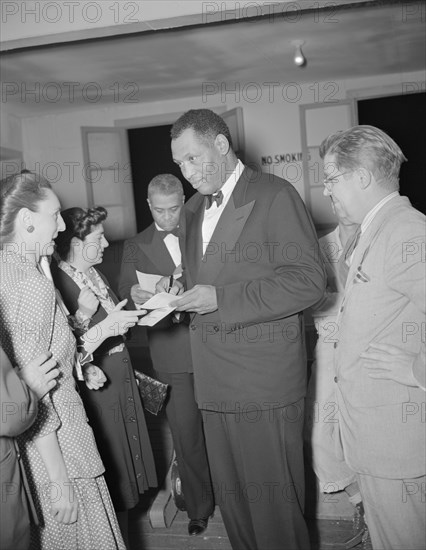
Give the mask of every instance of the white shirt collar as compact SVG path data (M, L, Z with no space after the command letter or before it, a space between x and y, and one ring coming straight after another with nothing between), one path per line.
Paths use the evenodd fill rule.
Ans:
M239 159L234 170L227 179L220 189L223 194L223 205L226 205L233 191L235 186L241 175L244 169L243 163Z
M163 232L167 230L162 229L155 221L154 223L156 228L159 232ZM178 225L176 228L177 230ZM171 235L174 236L176 235Z
M395 197L399 195L399 191L394 191L385 197L370 210L366 215L363 220L361 224L361 234L365 232L365 231L371 223L381 208L388 202Z

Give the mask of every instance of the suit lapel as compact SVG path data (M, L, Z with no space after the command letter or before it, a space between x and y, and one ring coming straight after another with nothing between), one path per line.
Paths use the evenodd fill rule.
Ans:
M391 211L400 205L409 202L407 198L398 195L385 204L378 212L365 232L360 237L359 242L355 249L350 267L349 266L348 280L354 282L363 275L363 263L369 253L371 247L381 233L382 227L392 216Z
M169 275L174 272L175 267L174 263L166 246L159 232L154 228L151 241L143 242L139 242L139 246L144 253L155 266L159 274Z
M204 198L201 194L197 199L192 210L187 209L186 222L186 227L184 231L187 238L185 239L186 265L185 267L194 285L197 278L199 268L202 255L202 224L204 212Z
M225 264L224 255L227 251L233 250L235 246L254 205L255 200L238 208L235 207L233 195L231 195L214 231L206 252L202 259L197 280L198 284L212 284L215 280Z

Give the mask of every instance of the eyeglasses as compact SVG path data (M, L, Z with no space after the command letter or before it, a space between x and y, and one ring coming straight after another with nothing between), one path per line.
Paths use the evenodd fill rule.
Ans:
M338 173L328 176L324 177L323 181L323 185L325 186L328 191L331 191L334 185L338 180L338 178L352 172L353 171L347 171L342 173Z

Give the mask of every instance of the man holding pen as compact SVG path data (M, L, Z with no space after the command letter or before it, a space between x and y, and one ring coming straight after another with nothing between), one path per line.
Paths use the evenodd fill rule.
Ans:
M174 279L173 275L171 275L169 279L169 283L168 294L173 286L174 280Z
M173 439L187 512L190 520L188 530L191 535L201 534L207 527L209 517L214 511L213 493L206 453L201 414L195 401L192 361L187 322L175 323L170 316L148 329L148 338L151 356L156 375L159 380L170 385L169 397L165 408ZM119 282L119 292L122 298L129 298L129 305L141 305L151 297L152 293L142 289L138 283L136 270L149 274L166 275L170 273L167 292L173 287L175 278L181 275L181 255L177 233L180 214L184 201L183 188L179 179L170 174L161 174L152 179L148 187L148 202L154 221L147 229L125 242Z

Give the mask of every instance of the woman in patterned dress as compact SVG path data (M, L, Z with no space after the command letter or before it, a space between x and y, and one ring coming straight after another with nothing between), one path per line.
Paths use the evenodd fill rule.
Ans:
M108 338L94 353L94 363L107 378L103 387L98 387L99 376L91 376L92 365L83 368L85 381L79 382L80 391L95 437L100 454L106 468L105 477L120 524L123 535L126 542L128 510L137 505L140 494L157 485L154 461L145 420L144 413L129 354L122 336ZM87 339L84 333L90 328L93 332L115 307L122 307L126 300L117 305L118 300L108 285L108 281L93 267L102 262L103 250L109 245L104 235L103 223L107 216L107 211L101 207L88 209L71 208L61 212L66 228L56 239L56 250L62 261L56 266L52 264L53 280L72 316L79 310L87 315L79 320L87 325L80 332L83 340ZM86 294L87 305L92 298L92 307L82 308L79 299L82 293Z
M53 283L41 272L40 259L53 253L54 239L64 228L58 199L45 179L30 173L8 177L0 182L0 265L1 281L0 296L1 344L14 364L21 368L34 357L50 349L60 371L56 386L39 403L37 418L32 426L17 439L39 517L39 524L31 526L31 548L47 550L104 550L125 549L113 505L103 476L104 468L96 447L92 431L88 424L82 401L76 390L72 371L76 361L76 343L66 317L56 301ZM138 321L135 314L132 325Z

